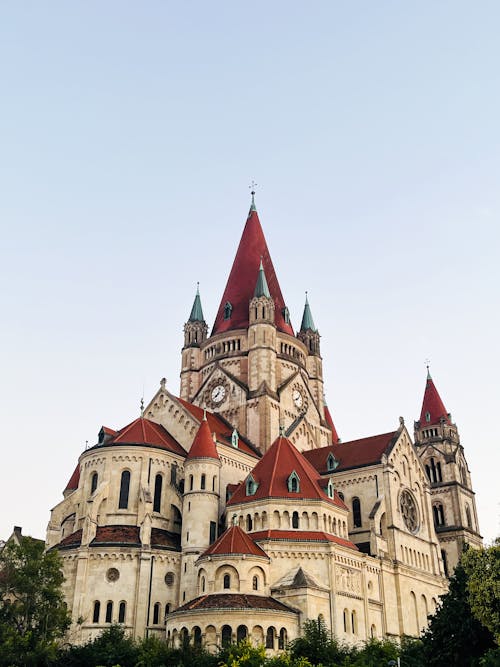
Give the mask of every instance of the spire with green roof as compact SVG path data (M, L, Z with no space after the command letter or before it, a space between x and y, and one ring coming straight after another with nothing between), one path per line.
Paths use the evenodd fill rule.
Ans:
M306 293L306 297L303 315L301 325L300 331L303 332L310 330L314 332L318 332L314 324L310 307L308 300L307 291Z
M188 322L205 322L204 318L201 302L199 290L199 283L197 283L197 289L195 297L189 318Z
M270 298L270 293L264 270L263 263L261 257L257 281L254 293L254 297L260 297L264 296L265 297Z

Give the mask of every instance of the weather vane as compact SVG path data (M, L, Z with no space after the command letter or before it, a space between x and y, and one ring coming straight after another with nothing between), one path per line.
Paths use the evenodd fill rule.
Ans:
M250 183L249 187L251 190L251 195L254 196L255 194L255 189L258 184L253 180L252 179L251 185Z

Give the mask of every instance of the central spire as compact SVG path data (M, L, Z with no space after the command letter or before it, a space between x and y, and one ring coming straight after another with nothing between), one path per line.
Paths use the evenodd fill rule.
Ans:
M285 304L256 209L254 199L254 194L252 194L252 202L229 277L221 300L211 335L231 330L249 328L249 304L254 295L256 280L262 267L266 280L270 296L275 304L275 323L278 330L294 336L293 327L284 320Z

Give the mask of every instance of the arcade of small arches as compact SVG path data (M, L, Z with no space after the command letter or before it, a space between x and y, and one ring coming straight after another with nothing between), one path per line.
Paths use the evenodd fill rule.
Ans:
M233 566L228 564L223 564L216 570L213 582L214 586L214 590L227 590L240 592L241 588L239 571ZM245 581L248 581L252 592L262 590L267 586L266 576L264 570L258 566L254 566L249 571ZM198 573L198 594L201 595L208 591L209 577L205 569L201 568Z
M195 646L203 646L210 650L236 643L248 639L257 645L262 645L271 650L284 650L288 643L288 630L284 627L278 627L271 625L266 627L256 624L250 629L246 624L234 625L225 624L218 626L210 624L203 628L195 624L190 630L185 626L167 631L167 643L174 647L179 647L185 640L191 640Z
M267 511L244 514L234 514L232 518L233 525L237 525L247 532L269 529L278 529L285 530L290 529L322 531L347 539L348 535L347 522L330 514L304 511L301 513L294 511L290 512L287 510L281 511L275 509L269 517Z

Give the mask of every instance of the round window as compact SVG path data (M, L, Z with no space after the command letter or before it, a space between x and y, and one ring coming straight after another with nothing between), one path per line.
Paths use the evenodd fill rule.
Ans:
M106 575L107 580L110 582L114 582L118 580L120 576L119 570L118 569L113 567L108 569Z
M171 586L174 584L175 576L173 572L167 572L167 574L165 576L165 582L167 586Z
M400 508L404 523L408 530L413 533L417 532L419 526L418 517L418 510L414 499L411 493L407 490L403 490L400 496Z

